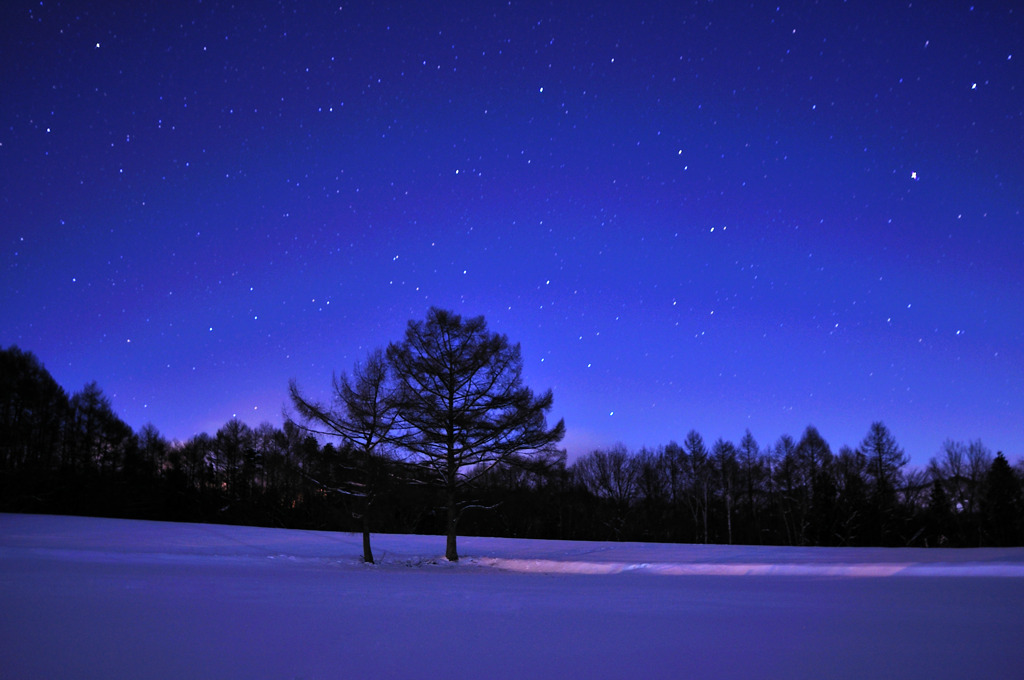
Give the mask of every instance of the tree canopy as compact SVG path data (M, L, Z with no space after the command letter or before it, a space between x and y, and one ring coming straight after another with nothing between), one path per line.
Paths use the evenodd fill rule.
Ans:
M445 491L447 514L447 559L457 561L456 533L459 516L466 506L457 495L464 486L496 465L514 461L519 457L547 451L564 436L564 422L560 421L552 428L547 428L546 417L554 399L550 389L538 397L523 383L520 345L510 343L505 335L489 332L483 316L465 319L450 311L431 307L424 321L409 321L403 342L389 345L387 355L395 373L397 386L395 400L401 433L397 441L427 467Z
M370 541L372 505L386 483L388 473L386 460L396 417L389 367L381 350L373 350L364 362L354 364L351 380L346 373L333 377L333 395L331 404L324 404L310 400L303 396L295 380L288 385L292 403L305 422L307 431L337 437L357 452L355 471L358 472L342 492L363 500L355 514L363 522L363 560L368 563L374 563Z

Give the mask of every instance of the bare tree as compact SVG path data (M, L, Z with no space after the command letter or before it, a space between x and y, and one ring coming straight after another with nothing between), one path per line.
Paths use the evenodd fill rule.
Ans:
M984 483L993 461L992 452L978 439L968 443L966 449L966 484L968 491L968 505L967 509L973 544L979 546L984 544L981 504L984 493Z
M359 509L353 515L362 520L363 558L366 563L374 563L370 540L373 505L387 479L388 447L397 416L394 401L394 387L390 380L389 367L381 350L373 350L364 363L354 364L351 380L345 373L333 378L332 400L331 404L318 403L303 397L295 381L290 382L289 389L292 403L304 420L308 431L339 438L356 452L356 478L334 490L360 500Z
M522 360L519 344L511 345L506 336L488 331L483 317L465 319L447 310L430 308L425 321L409 321L404 342L389 345L387 355L397 381L396 404L401 445L423 463L444 490L447 513L447 560L458 560L456 538L459 515L469 504L459 502L460 491L494 466L550 450L564 435L564 422L548 430L545 417L554 399L550 390L538 397L522 383Z
M575 480L596 497L606 499L614 511L614 516L611 527L617 537L621 538L631 506L639 491L639 461L631 457L625 446L620 443L606 450L595 450L575 462L572 469Z

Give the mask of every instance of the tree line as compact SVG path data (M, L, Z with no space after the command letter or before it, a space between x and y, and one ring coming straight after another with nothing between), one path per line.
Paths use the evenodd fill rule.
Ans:
M967 443L948 440L925 469L907 469L907 458L884 423L875 422L855 449L844 445L835 454L816 428L808 426L798 441L785 434L773 444L761 447L748 430L737 444L721 439L708 445L697 431L690 431L681 445L673 441L662 447L631 452L621 446L590 452L567 467L558 488L562 499L560 522L569 535L580 539L809 546L907 546L936 547L1007 546L1024 544L1024 464L1013 469L1001 452L994 455L979 441ZM504 494L518 483L514 475L494 482L495 494Z
M95 382L69 397L32 353L13 347L0 350L0 510L246 524L363 532L364 558L371 562L370 532L447 533L449 559L458 559L454 534L567 539L792 545L1003 546L1024 544L1024 461L1012 467L1002 453L993 454L979 441L948 441L924 469L907 468L908 458L883 422L872 423L859 446L835 451L812 425L797 440L787 435L762 447L748 430L739 440L706 442L696 430L659 448L630 451L621 445L593 451L570 462L556 445L565 429L562 422L548 428L544 416L551 406L551 391L536 395L522 384L519 347L488 331L482 317L468 319L432 308L425 321L410 322L404 340L371 352L364 361L333 379L330 402L310 400L293 381L289 390L296 414L280 427L229 421L216 432L170 443L150 424L135 432L116 415Z

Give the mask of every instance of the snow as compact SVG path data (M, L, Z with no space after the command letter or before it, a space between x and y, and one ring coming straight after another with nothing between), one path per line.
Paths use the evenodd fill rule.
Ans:
M1014 677L1024 669L1024 549L934 550L904 549L834 549L573 542L459 537L460 563L445 562L443 536L374 535L373 546L380 565L362 565L359 535L228 526L0 514L0 678L99 678L584 677L588 678L769 677L805 678L922 677Z

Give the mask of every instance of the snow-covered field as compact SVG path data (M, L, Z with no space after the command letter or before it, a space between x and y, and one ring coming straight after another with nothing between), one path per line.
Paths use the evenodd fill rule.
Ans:
M333 533L65 517L0 515L0 678L598 678L756 677L761 678L1024 678L1024 550L818 549L595 543L460 537L460 563L444 562L444 537L374 535L374 550L380 565L361 564L360 536Z

